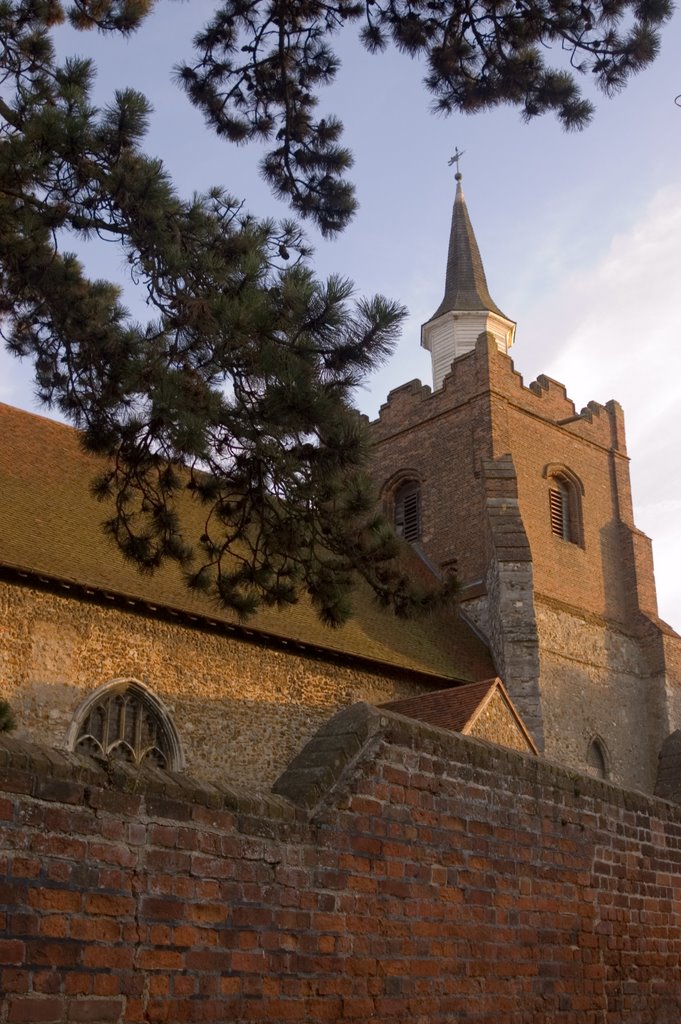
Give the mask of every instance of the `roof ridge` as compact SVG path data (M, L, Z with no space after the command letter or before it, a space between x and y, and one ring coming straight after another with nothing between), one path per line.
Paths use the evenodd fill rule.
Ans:
M52 417L42 413L12 405L6 402L0 401L0 412L5 409L9 415L13 415L17 414L39 420L51 426L62 428L71 432L79 432L77 427L60 419L53 419Z

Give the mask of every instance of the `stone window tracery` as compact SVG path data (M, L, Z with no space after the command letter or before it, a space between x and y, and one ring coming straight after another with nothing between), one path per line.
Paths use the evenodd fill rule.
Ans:
M71 749L99 757L127 762L133 765L152 764L162 768L177 770L183 767L184 760L178 735L167 710L149 688L133 679L118 679L101 687L82 704L76 713L67 742Z

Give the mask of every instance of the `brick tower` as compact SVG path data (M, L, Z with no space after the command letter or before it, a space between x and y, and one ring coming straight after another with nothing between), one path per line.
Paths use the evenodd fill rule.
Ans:
M537 743L548 757L635 788L654 790L659 754L665 740L681 723L681 641L658 617L650 540L634 525L623 413L617 402L591 403L579 413L562 385L542 375L527 388L508 355L516 327L491 299L458 172L443 301L422 330L422 343L432 354L434 388L413 381L391 392L372 426L376 475L384 504L400 532L443 572L456 567L463 588L460 611L488 643L498 671Z

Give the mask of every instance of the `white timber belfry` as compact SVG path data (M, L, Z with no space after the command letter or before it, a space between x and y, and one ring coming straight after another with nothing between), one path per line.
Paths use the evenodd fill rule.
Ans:
M431 353L434 390L441 388L444 378L449 372L453 361L473 349L480 334L487 331L492 334L500 351L506 355L514 340L515 324L493 313L477 310L458 310L449 312L423 325L421 331L421 345Z
M513 342L516 326L499 308L490 296L482 260L468 213L461 184L462 176L456 173L457 185L451 223L444 296L435 313L421 328L421 345L431 353L434 390L441 388L454 360L472 350L481 333L489 332L494 338L500 351L506 355Z

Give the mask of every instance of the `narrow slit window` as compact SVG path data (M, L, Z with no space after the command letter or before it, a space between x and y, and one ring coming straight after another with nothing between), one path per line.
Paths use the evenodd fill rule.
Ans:
M587 754L587 765L589 773L597 778L608 779L608 772L606 758L602 744L596 737L590 744Z

